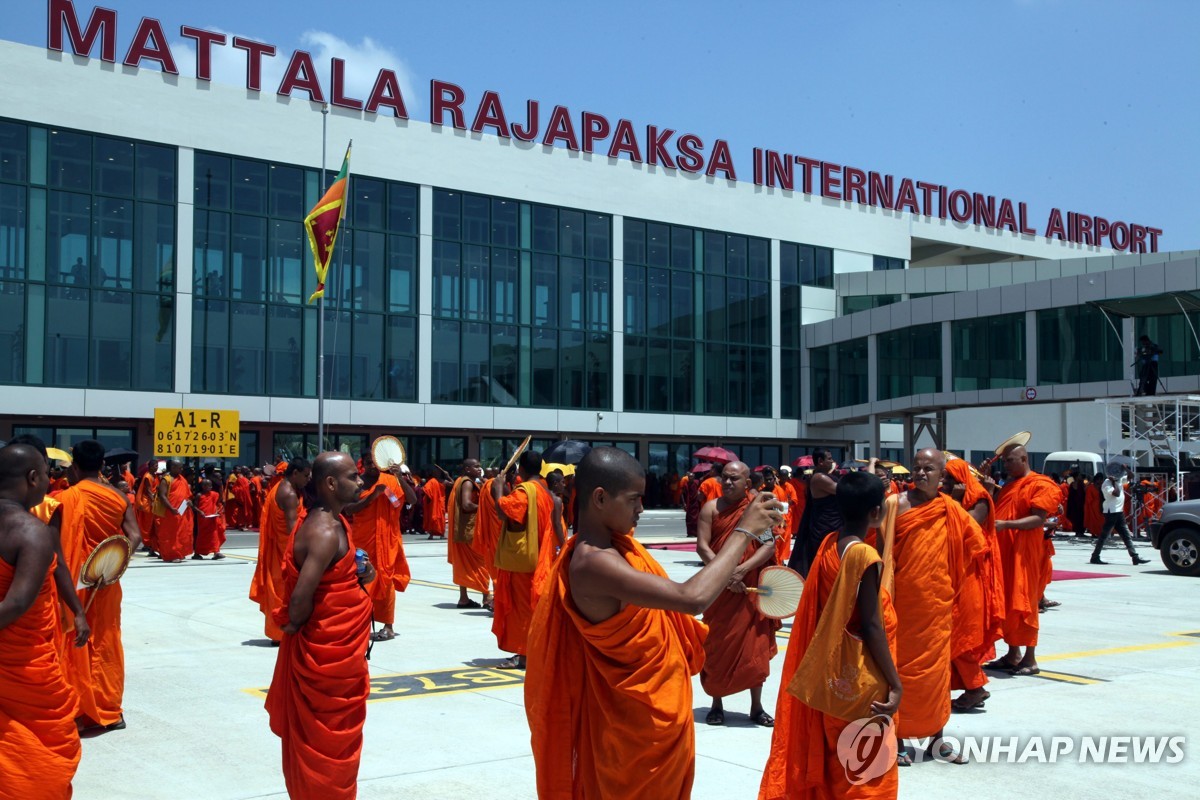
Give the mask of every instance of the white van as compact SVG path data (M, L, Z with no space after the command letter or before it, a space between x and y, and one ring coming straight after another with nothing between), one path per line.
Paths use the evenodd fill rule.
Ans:
M1096 474L1105 475L1105 465L1103 457L1098 453L1083 451L1057 451L1049 454L1044 461L1040 472L1046 475L1057 474L1060 478L1069 471L1076 473L1082 472L1089 479Z

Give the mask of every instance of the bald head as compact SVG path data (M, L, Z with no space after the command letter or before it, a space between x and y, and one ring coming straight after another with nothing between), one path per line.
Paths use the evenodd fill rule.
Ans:
M722 468L720 478L723 498L726 502L739 503L744 499L751 486L751 471L746 463L739 461L734 461L727 464Z
M473 458L466 458L462 463L461 471L464 476L473 479L478 478L482 473L481 466L478 460Z
M1031 471L1028 461L1028 454L1026 448L1020 445L1013 445L1003 451L1002 456L1005 472L1010 479L1017 479L1023 477Z
M37 505L43 501L49 483L47 459L34 447L27 444L13 444L0 448L0 496L20 503L27 509Z
M590 504L597 489L601 489L611 495L626 491L645 480L645 473L640 463L625 451L615 447L596 447L587 453L577 467L575 479L582 510Z
M943 482L945 467L945 457L944 452L938 449L928 448L916 452L912 471L913 491L919 498L930 500L937 496Z
M341 507L356 500L362 484L355 461L349 454L336 451L330 451L318 455L311 465L311 492L323 506L327 507L334 513L340 513Z

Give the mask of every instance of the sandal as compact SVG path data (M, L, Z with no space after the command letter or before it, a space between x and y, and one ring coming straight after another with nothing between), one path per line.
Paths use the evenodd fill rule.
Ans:
M913 763L912 757L902 749L897 752L897 767L911 767Z
M370 641L375 642L390 641L397 637L393 630L382 629L370 635Z
M459 609L474 609L481 608L481 603L469 599L465 602L459 602L456 607Z
M510 670L524 669L525 665L518 660L519 656L514 656L500 662L496 667L497 669Z
M1040 669L1037 667L1024 666L1013 670L1012 672L1013 676L1034 676L1040 674Z
M723 709L713 709L708 712L705 721L707 725L718 726L724 725L724 718Z
M942 742L938 747L937 754L939 759L946 763L961 765L965 765L969 763L968 759L954 748L949 742Z
M1005 658L1001 657L994 660L983 665L984 669L1012 672L1018 668L1019 664L1009 661Z
M952 711L961 713L976 709L983 709L985 705L985 701L990 698L990 692L985 691L977 701L972 702L963 700L967 695L961 695L952 702Z
M766 727L774 727L775 721L765 710L760 710L757 714L753 714L749 717L753 723L759 726Z

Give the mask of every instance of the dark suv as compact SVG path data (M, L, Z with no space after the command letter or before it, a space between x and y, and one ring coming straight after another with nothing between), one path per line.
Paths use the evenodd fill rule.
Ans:
M1152 546L1160 551L1162 560L1167 569L1174 574L1190 576L1200 576L1200 500L1185 500L1166 504L1158 521L1151 523L1149 528Z

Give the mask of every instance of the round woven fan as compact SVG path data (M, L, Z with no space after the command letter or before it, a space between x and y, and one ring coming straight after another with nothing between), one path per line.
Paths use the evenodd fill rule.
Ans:
M376 466L382 471L386 471L395 466L404 465L406 455L403 445L393 436L381 436L374 441L371 448L372 458Z
M1032 433L1028 431L1022 431L1011 436L999 445L994 451L996 455L1001 455L1009 448L1015 446L1026 446L1032 438Z
M118 581L128 566L132 553L132 542L124 535L113 535L101 541L86 559L81 569L77 589L89 588L94 590L88 601L89 609L97 591Z
M769 618L780 619L793 616L797 611L804 584L804 578L795 571L783 566L768 566L760 572L758 587L747 587L760 613Z

